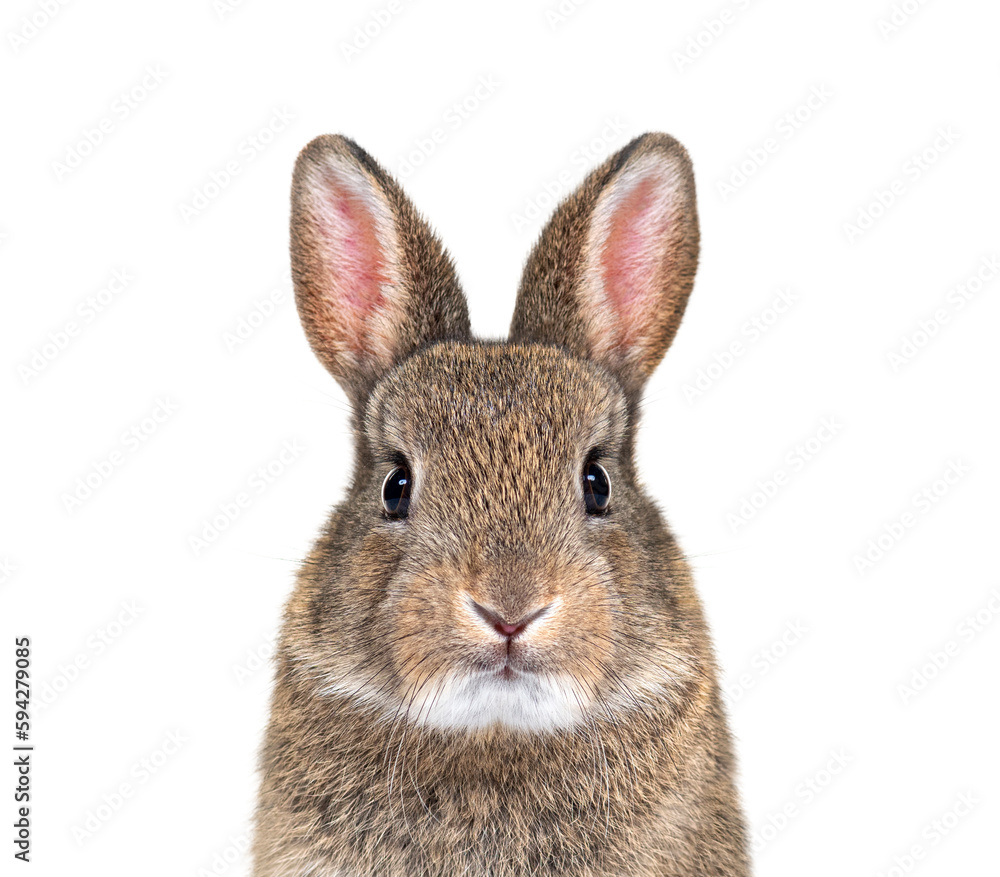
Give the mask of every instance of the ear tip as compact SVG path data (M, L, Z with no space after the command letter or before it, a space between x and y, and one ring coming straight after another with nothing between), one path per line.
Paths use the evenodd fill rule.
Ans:
M689 153L682 143L674 137L663 132L647 132L636 137L627 145L623 151L628 153L629 157L636 157L640 155L651 155L656 154L667 159L686 176L693 177L693 167Z
M344 153L359 147L352 139L340 134L321 134L312 139L301 151L299 155L306 155L325 154L331 152Z
M323 134L314 138L302 148L297 157L295 165L295 176L299 177L313 168L329 165L331 159L338 159L345 160L353 164L363 164L368 157L364 150L352 139L340 134Z

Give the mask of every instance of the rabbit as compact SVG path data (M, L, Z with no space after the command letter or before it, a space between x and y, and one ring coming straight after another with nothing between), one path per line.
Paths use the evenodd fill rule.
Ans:
M750 874L746 829L735 781L735 760L708 629L686 559L636 472L634 451L642 388L677 332L696 273L700 239L693 172L685 147L666 134L640 135L592 172L555 211L526 262L507 341L476 339L452 260L393 178L351 139L326 134L310 142L298 156L292 184L290 248L296 305L310 346L349 400L356 448L348 486L300 569L276 647L273 701L261 757L253 846L254 877L524 877L528 875L666 877Z

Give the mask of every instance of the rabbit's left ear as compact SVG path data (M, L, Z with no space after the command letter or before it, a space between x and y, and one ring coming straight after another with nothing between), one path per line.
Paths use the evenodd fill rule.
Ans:
M627 392L637 395L675 336L692 287L698 261L699 233L693 173L688 155L681 144L665 134L646 134L636 139L588 176L576 192L558 207L531 254L523 274L510 333L511 342L556 344L579 356L600 362L616 375Z

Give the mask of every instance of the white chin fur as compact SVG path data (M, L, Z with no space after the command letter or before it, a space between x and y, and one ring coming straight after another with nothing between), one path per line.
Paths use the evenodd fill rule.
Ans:
M521 674L511 679L504 679L493 673L480 672L451 676L421 685L418 696L405 698L405 716L416 725L443 730L476 730L498 725L524 732L538 733L570 729L582 721L590 699L568 674L545 675ZM334 681L328 678L319 692L324 695L344 695L360 703L380 707L388 721L395 721L400 715L398 703L364 682L344 678Z
M553 676L521 674L511 679L504 679L492 673L477 673L444 679L436 686L428 686L428 691L409 706L408 715L416 724L443 730L476 730L498 725L525 732L542 732L568 729L576 725L583 717L584 698L571 677L561 674Z

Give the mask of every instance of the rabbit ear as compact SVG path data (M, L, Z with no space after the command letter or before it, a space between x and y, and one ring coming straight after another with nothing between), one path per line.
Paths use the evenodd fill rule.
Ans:
M511 342L554 344L601 363L615 373L628 393L638 393L663 356L679 325L692 286L698 260L699 234L693 173L685 148L665 134L647 134L637 138L588 176L576 192L558 207L531 254L523 274L510 333Z
M291 254L296 304L313 351L357 404L381 375L416 349L434 341L468 339L469 320L466 302L448 254L393 179L365 152L348 138L328 135L316 138L300 152L293 177L291 223Z

